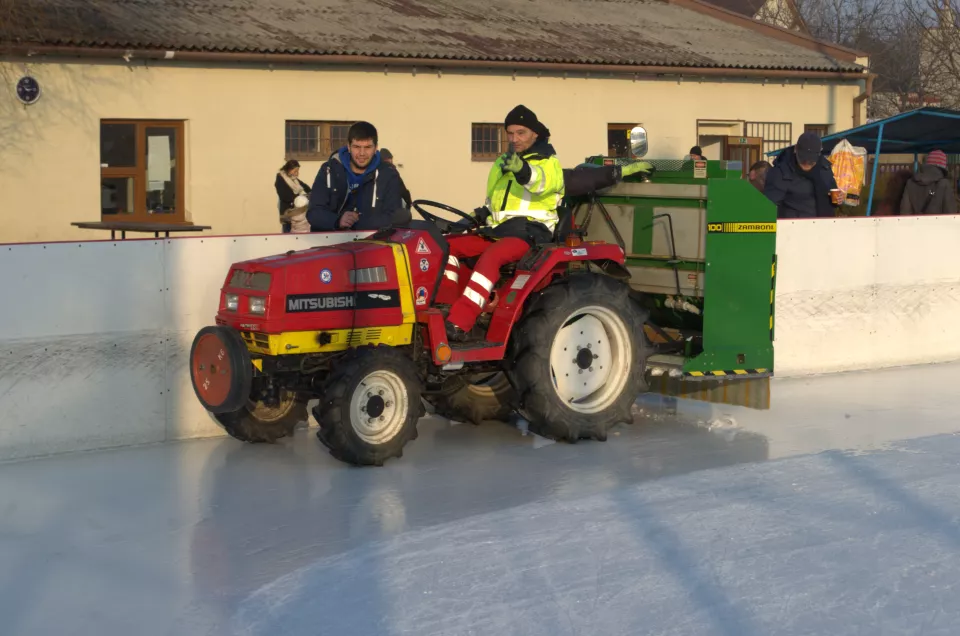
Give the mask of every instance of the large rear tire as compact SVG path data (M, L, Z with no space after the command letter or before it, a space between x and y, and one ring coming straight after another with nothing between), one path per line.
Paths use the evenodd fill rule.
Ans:
M260 402L249 401L242 409L230 413L216 414L216 418L230 436L249 443L274 443L278 440L292 435L297 425L308 418L306 402L298 398L295 392L283 390L277 407L272 407Z
M517 401L515 391L504 373L498 372L457 376L451 377L444 385L441 393L425 397L432 404L438 415L452 419L461 419L477 425L485 421L506 421Z
M388 458L402 457L404 445L417 438L417 423L421 413L421 381L413 361L401 351L389 346L359 348L348 353L337 365L335 370L326 381L320 403L312 410L319 425L318 438L330 451L334 457L349 464L381 466Z
M574 443L581 439L605 440L610 426L631 421L631 407L644 387L643 373L649 349L643 331L643 314L630 298L628 286L609 277L592 273L574 275L548 288L534 300L511 336L512 365L508 365L508 375L520 398L520 412L529 422L530 430L547 438Z

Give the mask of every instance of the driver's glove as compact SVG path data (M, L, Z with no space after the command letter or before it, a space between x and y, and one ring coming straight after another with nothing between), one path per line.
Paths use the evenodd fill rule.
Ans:
M491 216L491 211L485 206L479 207L474 210L474 214L476 219L478 223L482 226L487 224L487 219Z
M523 169L525 162L515 151L511 153L507 153L504 159L502 169L503 172L509 172L518 173Z
M521 156L514 152L507 154L503 163L502 172L505 174L509 172L514 174L517 182L524 185L529 183L532 176L532 171L530 166Z
M626 177L640 172L647 173L653 172L653 166L651 163L643 161L638 161L621 166L621 176Z

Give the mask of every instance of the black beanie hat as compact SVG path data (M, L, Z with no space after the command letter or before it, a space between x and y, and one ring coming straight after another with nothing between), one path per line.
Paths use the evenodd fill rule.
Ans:
M550 136L550 131L537 118L536 114L524 105L518 105L508 113L505 119L504 127L506 128L512 125L520 125L525 126L537 134L540 140L547 140Z

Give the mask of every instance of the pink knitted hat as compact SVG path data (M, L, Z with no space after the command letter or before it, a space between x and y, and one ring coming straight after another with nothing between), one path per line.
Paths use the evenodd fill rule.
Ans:
M925 165L933 165L941 167L945 170L948 168L947 157L943 151L935 150L928 154L925 160Z

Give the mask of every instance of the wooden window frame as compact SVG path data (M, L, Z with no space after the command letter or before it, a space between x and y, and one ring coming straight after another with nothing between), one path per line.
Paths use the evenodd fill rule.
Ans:
M186 221L185 198L185 128L183 120L115 119L100 119L100 126L113 124L128 125L135 125L135 167L103 167L101 162L100 178L132 178L134 185L134 212L130 214L100 215L103 222L141 222L191 224ZM147 157L146 128L175 128L176 136L175 176L177 185L175 197L176 212L169 214L153 215L146 212L147 196Z
M285 160L312 161L327 161L332 153L337 151L340 146L333 148L331 127L349 127L356 123L351 121L317 120L286 120L284 126L284 148ZM309 126L317 128L317 150L312 152L288 150L290 137L291 126ZM321 147L326 141L326 148Z
M804 132L817 131L822 131L821 138L830 134L830 124L804 124Z
M508 142L506 131L502 123L480 122L471 122L471 143L470 147L471 153L471 161L478 162L494 162L503 152L507 152ZM474 135L474 128L478 126L487 127L493 127L497 129L499 133L499 138L500 152L494 153L478 153L474 151L474 145L477 141Z

